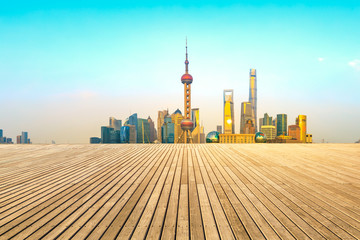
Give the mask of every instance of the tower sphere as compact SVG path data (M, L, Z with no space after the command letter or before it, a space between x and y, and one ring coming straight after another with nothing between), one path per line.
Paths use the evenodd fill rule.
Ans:
M183 131L190 130L190 132L193 128L193 124L194 125L192 121L193 120L187 119L183 119L181 122L181 128Z
M181 81L184 85L185 83L187 84L191 84L193 80L193 78L190 74L186 73L184 74L183 74L181 78Z
M267 138L265 134L261 132L257 132L255 135L255 142L258 143L266 143L267 139Z
M211 131L213 132L208 133L206 137L206 143L219 143L219 132L215 131Z

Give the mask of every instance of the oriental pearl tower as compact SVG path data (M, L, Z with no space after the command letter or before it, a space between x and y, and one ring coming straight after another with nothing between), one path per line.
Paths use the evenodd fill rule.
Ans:
M193 123L191 119L190 120L191 102L191 83L193 82L193 78L188 72L188 65L189 65L187 49L187 39L186 42L186 51L185 70L185 74L182 75L181 80L181 81L184 85L184 118L181 123L181 128L183 131L181 135L184 139L184 143L192 142L191 133L191 132L193 128Z

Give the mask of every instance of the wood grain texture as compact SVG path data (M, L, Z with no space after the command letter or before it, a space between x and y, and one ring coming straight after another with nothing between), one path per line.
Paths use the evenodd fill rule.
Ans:
M210 239L360 239L360 144L194 144L160 145L130 144L126 145L0 145L0 239Z

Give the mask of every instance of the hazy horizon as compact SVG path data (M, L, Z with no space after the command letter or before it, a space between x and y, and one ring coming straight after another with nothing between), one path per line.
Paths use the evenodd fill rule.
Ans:
M360 18L360 2L352 1L333 2L313 1L300 1L296 3L261 1L239 5L232 1L168 2L135 2L91 1L84 3L35 1L30 4L24 1L15 1L15 3L4 3L0 13L0 76L2 99L0 103L0 129L15 142L21 131L27 131L33 143L87 143L90 137L100 137L100 127L108 125L109 117L113 116L124 121L131 113L137 113L140 118L150 117L157 123L157 111L168 109L171 114L178 108L183 112L183 86L180 79L184 72L185 48L185 37L188 37L189 71L194 79L192 86L192 108L200 108L200 120L205 128L205 134L216 129L216 125L223 125L223 89L234 89L235 131L239 134L241 102L248 101L249 93L249 70L254 67L257 71L258 120L265 112L274 117L282 112L288 114L288 125L294 124L298 114L307 115L307 132L313 134L313 141L353 143L360 138L360 128L357 123L360 118L360 29L357 25Z

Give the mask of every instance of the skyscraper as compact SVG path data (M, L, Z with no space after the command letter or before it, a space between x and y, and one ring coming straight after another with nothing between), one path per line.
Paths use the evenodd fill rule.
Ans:
M164 119L164 123L162 127L162 143L174 143L174 123L171 122L171 117L170 115L166 115Z
M187 40L186 43L186 51L185 70L185 74L182 75L181 80L181 81L184 85L184 118L181 123L181 127L183 131L182 136L183 134L183 139L186 144L189 140L191 143L191 131L193 128L193 123L190 118L191 100L191 84L193 81L193 77L189 74L188 67L189 63L188 59L187 46Z
M261 125L272 125L272 117L271 117L266 113L265 112L263 119L263 124Z
M288 136L287 135L287 115L285 114L277 114L276 123L277 121L277 136L284 135Z
M135 142L138 142L137 138L138 134L137 135L138 127L138 122L137 113L132 114L129 118L128 121L128 123L126 124L130 125L134 125L135 127Z
M22 132L21 139L21 143L23 144L27 144L28 142L28 132Z
M249 101L251 104L253 122L255 127L255 131L257 131L257 86L256 73L256 69L250 69L250 80L249 97Z
M245 134L245 126L248 120L253 120L252 116L252 112L251 103L249 102L242 102L241 105L241 112L240 129L240 134Z
M233 89L225 89L224 92L224 134L233 134L235 133L234 118L234 112L233 93Z
M114 129L106 126L102 126L101 129L101 143L105 144L112 143L112 142L114 139L114 137L112 137Z
M157 128L157 140L160 142L162 142L162 131L161 133L162 126L164 122L164 118L168 113L167 109L162 111L158 111Z
M181 133L182 135L181 123L184 117L179 109L177 109L171 116L171 122L174 123L174 143L183 143L183 141L178 141L182 139L180 139Z
M217 130L216 131L220 134L222 134L222 126L221 125L217 125Z
M3 131L4 130L0 129L0 138L4 137L3 136Z
M109 127L114 128L114 130L120 130L120 129L122 125L122 120L118 120L114 117L110 117L109 120Z
M137 143L150 143L150 128L149 123L147 119L138 118L137 129Z
M197 126L201 125L199 123L199 108L194 108L192 109L191 110L191 118L194 125L194 130Z
M155 128L154 123L150 117L150 115L147 120L149 124L150 134L150 141L151 143L155 141L157 136L156 137L156 132Z
M204 131L202 126L200 126L199 112L199 108L193 108L192 111L192 122L194 123L194 127L191 133L192 139L194 143L201 143L202 141L202 137L203 131Z
M299 140L304 143L306 142L306 134L307 128L306 130L307 126L307 119L306 115L299 115L296 119L296 126L297 124L300 128L300 138Z

